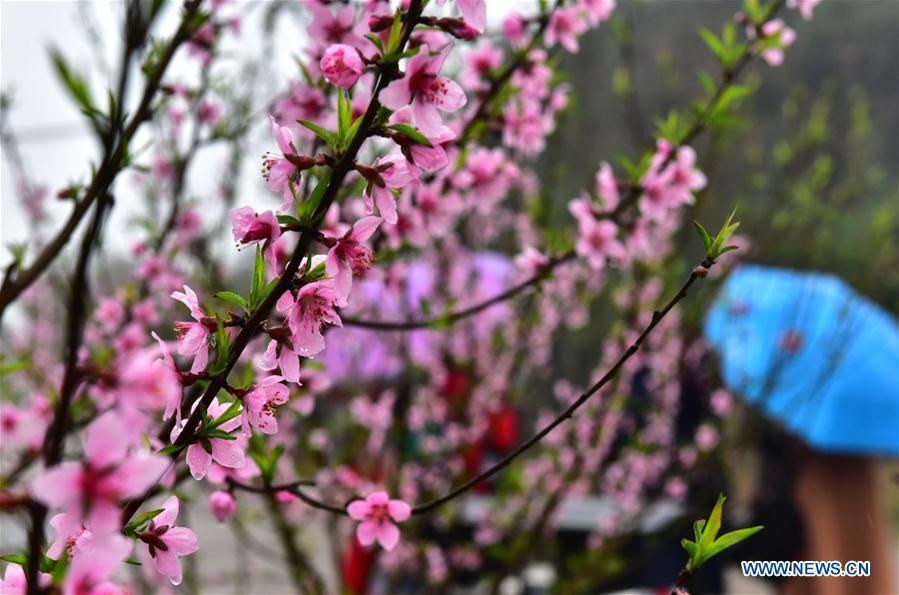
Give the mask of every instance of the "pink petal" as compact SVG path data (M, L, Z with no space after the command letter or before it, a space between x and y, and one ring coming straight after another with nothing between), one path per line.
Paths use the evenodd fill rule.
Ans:
M383 106L392 110L397 110L410 103L411 99L411 95L409 87L409 76L407 71L407 75L403 78L392 82L380 93L379 97Z
M400 532L397 526L389 522L382 523L378 530L377 539L380 544L385 550L390 551L398 544L400 537Z
M350 518L356 520L364 520L368 515L370 508L369 504L363 500L353 500L347 507L347 512Z
M174 525L174 524L179 512L179 501L177 497L172 495L162 504L163 512L156 516L154 520L157 526L170 525Z
M349 266L345 261L339 260L335 273L331 275L334 285L336 296L336 300L335 305L341 308L346 307L348 298L350 294L352 286L352 272Z
M127 430L122 419L114 413L106 413L90 424L86 431L84 447L87 457L95 467L102 468L123 460L129 445L129 440Z
M82 469L80 464L72 462L66 462L47 469L31 482L31 490L34 497L49 507L54 508L64 507L79 500L81 496L81 481Z
M183 527L172 527L162 536L162 540L169 546L169 550L177 555L186 555L194 553L198 550L198 542L196 534L190 529Z
M288 127L278 125L274 117L270 114L270 122L273 136L280 150L285 154L292 154L294 151L291 145L293 138L292 133Z
M170 582L174 585L179 585L182 580L182 572L180 563L177 556L170 551L164 551L157 549L154 561L158 572L169 578Z
M192 476L198 480L202 479L207 473L212 461L212 455L205 450L200 443L192 443L187 450L186 460Z
M299 357L297 353L286 346L283 346L279 362L279 368L284 379L289 382L299 383L300 377Z
M115 475L115 482L121 489L120 496L125 497L132 497L142 494L159 480L168 468L170 463L168 458L152 454L144 457L133 457L125 461L118 469Z
M364 521L358 525L356 533L357 538L361 545L366 546L373 544L378 537L379 531L378 525L374 522Z
M390 191L384 188L375 187L373 191L374 193L374 198L380 214L387 223L394 224L398 221L397 212L396 201Z
M363 242L369 239L379 227L382 221L381 217L371 216L367 216L361 218L354 223L349 238L358 242Z
M389 514L394 521L398 522L402 522L408 519L411 515L411 507L404 501L393 499L388 502L387 506Z
M444 84L443 91L440 95L440 100L436 106L443 111L449 112L453 112L461 108L467 103L467 99L463 90L459 84L452 80L446 78L440 77L440 81Z
M191 373L198 374L202 372L206 369L208 362L208 349L204 347L196 353L193 363L191 367Z
M486 0L457 0L456 3L466 23L470 25L479 32L483 33L486 27Z
M238 444L236 440L211 439L212 453L212 458L219 464L225 467L234 468L242 468L245 464L245 454L243 448Z
M413 107L416 123L420 131L427 137L438 132L442 125L442 120L437 108L434 104L428 101L423 101L421 97L416 97Z
M370 494L366 499L367 502L372 505L384 505L388 504L389 500L389 495L384 491L378 491Z

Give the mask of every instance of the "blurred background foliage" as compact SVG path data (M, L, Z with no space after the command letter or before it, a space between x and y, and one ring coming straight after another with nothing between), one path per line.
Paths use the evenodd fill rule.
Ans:
M899 107L896 102L899 65L899 2L831 0L820 4L810 24L790 14L790 23L798 32L797 41L786 51L786 64L778 69L761 63L752 66L738 82L746 89L733 99L734 108L695 143L700 166L709 177L709 185L686 216L710 223L722 221L735 205L750 247L741 258L762 264L835 273L892 313L899 312L899 258L893 242L899 235L896 167L899 162ZM590 186L599 161L607 160L620 172L620 157L637 162L659 129L658 124L675 110L684 119L691 101L702 96L701 70L717 80L719 69L714 56L696 34L701 26L717 32L740 7L736 2L679 1L674 11L668 2L623 1L610 27L585 36L579 54L562 56L560 64L572 87L572 104L553 135L540 169L548 196L543 198L553 223L565 221L567 200ZM690 226L683 227L669 267L684 259L692 263L699 254L699 244Z

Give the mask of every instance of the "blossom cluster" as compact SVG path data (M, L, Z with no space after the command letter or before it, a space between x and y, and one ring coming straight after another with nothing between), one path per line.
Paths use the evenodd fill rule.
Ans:
M548 382L561 332L588 326L592 297L613 286L618 309L638 326L616 327L600 345L594 378L626 351L662 296L662 283L627 277L634 264L667 259L683 211L708 184L691 145L661 137L640 166L624 172L602 161L593 187L568 203L570 240L554 242L528 209L540 201L539 180L528 162L541 154L567 105L569 88L555 76L554 51L579 52L579 37L613 18L615 0L561 1L534 14L507 13L500 37L486 36L486 0L458 0L425 7L413 0L392 11L389 3L305 3L308 39L301 72L264 106L268 149L261 159L261 208L237 202L235 187L222 184L218 203L187 200L185 168L204 143L227 142L238 155L247 138L225 100L205 78L224 53L220 46L241 33L240 13L226 3L211 3L186 43L186 57L206 74L199 85L164 80L151 162L133 178L150 198L169 192L172 212L166 223L146 222L147 235L134 241L134 281L97 298L70 367L54 361L50 347L57 338L34 285L34 330L12 349L30 355L42 378L20 382L23 400L0 410L4 447L21 454L24 469L45 460L23 485L23 493L45 508L54 534L39 581L60 583L63 593L127 593L133 586L121 577L125 562L139 563L143 581L181 583L181 559L201 547L194 531L176 524L181 501L173 492L193 480L207 492L210 512L221 523L240 515L239 498L263 492L288 523L315 513L303 504L318 497L349 519L336 536L343 582L359 593L375 563L384 573L423 569L435 585L484 561L482 549L512 533L520 519L553 518L556 497L600 493L615 501L621 515L596 521L590 547L597 550L657 495L681 501L689 488L686 479L719 440L712 416L688 439L677 435L680 364L700 359L703 347L680 338L681 320L672 315L580 417L549 434L541 450L521 464L520 492L504 502L494 478L472 488L497 495L495 507L475 523L473 543L453 543L445 521L403 524L423 510L410 504L434 498L512 452L521 437L543 427L578 395L572 382L554 381L555 402L542 404L534 421L522 414L534 401L527 387ZM779 19L742 19L765 62L777 65L796 34ZM230 227L233 251L252 258L249 285L214 255L211 239ZM10 565L2 587L21 593L25 574ZM640 416L621 407L625 397L650 394ZM76 378L69 411L58 412L65 378ZM719 417L730 409L729 394L716 392L709 407ZM46 457L52 432L62 431L59 456ZM808 19L815 1L787 2ZM542 286L516 303L510 288L528 288ZM315 489L295 481L306 473ZM42 210L30 192L35 219Z

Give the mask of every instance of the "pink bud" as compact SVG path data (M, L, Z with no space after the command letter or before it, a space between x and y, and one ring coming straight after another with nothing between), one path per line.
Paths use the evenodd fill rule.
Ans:
M225 491L216 491L211 494L209 500L210 508L212 513L219 522L224 522L234 514L236 510L236 502L230 493Z
M354 85L364 71L364 64L357 50L347 44L334 44L327 48L320 62L320 68L326 80L330 83L345 89Z

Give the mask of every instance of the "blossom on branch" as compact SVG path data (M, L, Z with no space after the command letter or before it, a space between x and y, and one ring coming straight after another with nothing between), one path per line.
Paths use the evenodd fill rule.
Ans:
M398 110L411 102L416 123L424 135L435 134L439 132L442 121L439 111L453 112L463 107L466 103L465 93L456 82L438 75L453 44L448 44L434 56L423 48L409 60L403 77L390 83L380 95L381 103L390 110Z
M167 577L173 585L180 585L182 578L182 571L179 558L196 552L199 547L196 534L188 528L177 526L174 523L179 511L179 499L175 496L170 496L162 506L162 512L153 518L145 529L137 535L139 541L145 544L145 548L140 549L141 557L148 558L159 573Z
M356 535L361 545L368 546L377 541L385 550L390 551L398 544L400 537L400 532L396 524L407 520L411 514L411 508L406 502L396 499L390 499L386 492L380 491L369 495L363 500L355 500L347 506L347 512L350 518L360 522L356 530Z
M178 343L178 354L195 357L190 370L192 374L198 374L206 369L208 362L208 347L211 341L211 332L204 322L207 316L200 306L196 293L189 286L183 285L184 292L173 292L170 297L185 304L196 322L176 321L175 326Z

